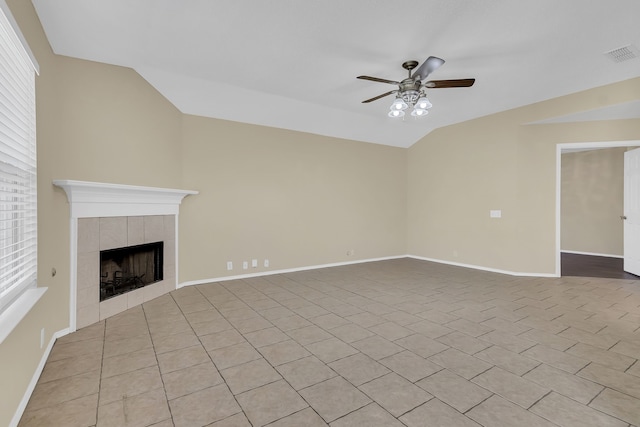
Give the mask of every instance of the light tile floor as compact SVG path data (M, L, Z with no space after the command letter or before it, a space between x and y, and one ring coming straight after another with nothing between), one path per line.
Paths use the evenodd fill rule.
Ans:
M57 340L19 426L88 426L225 427L260 426L284 427L325 426L407 427L590 426L640 427L640 282L634 281L565 277L557 279L512 277L408 259L402 259L186 287Z

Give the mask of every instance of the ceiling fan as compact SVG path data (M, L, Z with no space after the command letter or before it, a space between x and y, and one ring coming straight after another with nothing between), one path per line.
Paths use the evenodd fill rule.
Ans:
M399 89L390 91L372 98L362 101L362 103L368 103L395 93L396 99L390 108L389 117L400 117L404 116L404 110L411 106L415 107L411 114L414 116L422 116L428 114L427 110L432 105L427 98L425 93L425 89L430 89L460 87L469 87L474 84L475 79L432 80L426 81L427 77L434 71L440 67L446 61L436 57L430 56L412 73L419 63L414 60L406 61L401 66L409 72L408 77L400 81L396 81L363 75L356 78L377 82L397 85Z

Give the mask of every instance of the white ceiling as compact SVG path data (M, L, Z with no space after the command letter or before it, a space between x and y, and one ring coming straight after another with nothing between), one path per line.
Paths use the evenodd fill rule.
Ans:
M32 0L54 51L58 54L133 68L184 113L270 126L407 148L435 128L629 78L640 76L640 57L616 64L602 54L629 44L640 46L640 0L545 0L525 1L503 0L395 0L269 0ZM396 88L390 85L355 79L362 74L400 81L406 75L400 64L408 59L422 61L431 55L446 59L446 63L431 75L432 79L477 78L472 88L433 89L427 92L434 106L426 118L395 120L386 117L392 96L364 105L361 101Z

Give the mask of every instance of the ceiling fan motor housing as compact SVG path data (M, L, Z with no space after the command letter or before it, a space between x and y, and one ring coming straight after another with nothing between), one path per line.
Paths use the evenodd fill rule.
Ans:
M414 104L418 100L420 96L421 80L414 80L411 78L407 78L400 83L399 88L399 95L406 103L410 104Z

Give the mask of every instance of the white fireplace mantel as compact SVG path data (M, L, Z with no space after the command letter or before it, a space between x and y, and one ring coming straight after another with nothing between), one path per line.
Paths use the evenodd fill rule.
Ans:
M70 202L71 218L125 216L179 214L178 209L182 199L188 195L196 195L199 191L127 185L70 180L54 180L53 184L64 189Z

